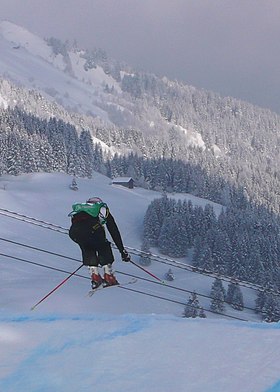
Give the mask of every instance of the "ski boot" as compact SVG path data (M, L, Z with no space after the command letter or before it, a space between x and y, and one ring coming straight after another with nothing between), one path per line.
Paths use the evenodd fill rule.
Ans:
M109 286L118 285L119 283L113 273L112 269L112 265L110 264L104 266L104 270L103 285L105 287Z
M101 276L100 275L98 271L98 267L94 267L90 266L89 269L89 270L91 277L91 286L93 290L97 288L101 285L102 285L103 281Z

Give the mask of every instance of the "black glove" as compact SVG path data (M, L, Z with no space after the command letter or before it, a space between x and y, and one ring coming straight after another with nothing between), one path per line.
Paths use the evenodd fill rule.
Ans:
M122 260L125 262L130 262L131 260L130 256L126 250L124 248L121 253Z

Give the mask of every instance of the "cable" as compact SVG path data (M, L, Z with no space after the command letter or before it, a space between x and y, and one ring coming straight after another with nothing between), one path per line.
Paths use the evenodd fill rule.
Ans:
M217 278L228 283L232 281L233 278L213 272L189 265L190 264L181 263L172 259L142 251L134 248L126 247L133 254L139 256L144 255L151 258L152 260L178 268L202 275L208 276L212 278ZM51 230L57 231L63 234L68 234L68 230L60 226L21 214L5 209L0 209L0 214L16 219L19 219L32 224L38 225L44 228L47 228ZM280 296L280 291L272 290L274 289L265 288L259 285L234 278L234 282L237 282L240 286L248 288L256 291L263 292L267 292L272 294L276 296ZM115 248L117 247L114 244L111 245ZM7 215L7 213L14 215L14 216Z
M24 244L14 241L6 239L0 237L0 240L10 243L25 247L31 249L63 258L79 262L81 262L80 260L67 256L59 254L59 253L52 252L42 249ZM162 283L149 279L130 274L128 274L118 271L116 271L117 273L137 278L137 279L149 282L155 284L162 285ZM191 294L194 292L183 288L175 287L166 283L164 285L165 287L184 292ZM201 293L196 293L198 296L210 299L214 299L214 298ZM243 308L248 310L255 311L255 309L244 305ZM230 305L234 305L235 304L227 301L222 301ZM1 255L5 256L5 254L0 254Z
M271 289L265 289L260 285L244 281L224 275L207 270L184 263L179 262L175 260L164 257L159 255L155 255L147 252L137 250L137 249L126 247L131 253L137 256L141 256L143 255L151 259L151 260L177 268L189 271L190 272L196 273L207 276L212 278L216 278L228 283L233 282L231 281L237 282L240 286L248 288L257 291L268 291L280 296L280 291L276 291Z
M24 244L14 241L6 239L0 237L0 240L11 243L28 248L45 253L57 256L63 258L79 262L81 262L80 260L70 257L53 252L52 252L35 247ZM133 277L135 277L138 279L146 281L155 284L163 285L161 284L163 283L152 280L129 274L124 273L119 271L115 271L118 273ZM175 287L166 283L165 282L164 286L176 290L185 292L190 294L194 291L192 291L186 289ZM199 296L211 299L213 299L212 297L199 293L195 293ZM254 311L255 309L245 306L244 305L244 309L250 310ZM230 305L234 305L232 303L225 301L223 301Z
M60 226L30 217L25 215L21 214L15 212L0 208L0 215L2 215L10 218L15 219L38 226L55 231L59 232L63 234L68 234L68 230Z
M64 258L75 261L81 262L81 260L67 256L63 255L53 252L36 247L28 245L15 241L0 237L0 240L3 241L17 245L38 251L49 254L54 255L58 257Z
M134 289L126 287L120 287L123 289L131 291L152 297L174 303L186 306L186 303L181 302L179 301L173 300L159 296L157 295L144 292ZM230 318L242 321L244 321L248 322L249 320L241 318L234 316L228 315L224 313L211 311L211 310L200 307L199 309L203 310L207 312L213 313L217 315L217 314ZM192 307L192 305L189 306Z
M159 255L155 255L149 252L145 252L134 248L126 247L133 254L139 256L144 255L157 262L164 264L169 265L173 267L183 269L195 273L213 278L217 278L223 281L228 283L232 281L232 278L230 277L213 272L197 267L185 263L181 263L175 260L164 257ZM63 234L68 234L68 229L64 228L64 227L47 222L21 214L5 209L0 209L0 214L14 219L18 219L27 223L33 224L48 229L59 232ZM241 286L257 291L261 292L265 291L280 296L280 291L275 290L266 288L266 289L259 285L237 279L233 279ZM115 248L117 247L114 244L111 245Z
M54 267L51 267L44 264L39 263L28 260L22 258L16 257L2 253L0 255L9 258L44 268L68 274L71 272ZM149 293L138 290L130 289L129 290L141 293L141 294L146 295L164 300L185 306L186 306L186 303L170 299L164 297ZM116 271L117 273L128 276L151 283L156 284L163 286L163 284L158 282L153 281L149 279L126 273L120 271ZM230 318L237 319L243 321L249 321L239 317L228 315L224 313L220 312L215 312L211 310L201 307L199 308L209 313L218 314ZM193 291L164 284L164 287L166 287L185 292L189 293L193 293ZM210 299L214 298L204 294L196 293L199 296ZM91 279L79 274L74 274L77 276L86 279ZM254 309L244 306L244 309L246 309L254 311ZM228 302L222 301L230 305L232 304ZM129 289L125 287L121 287L119 288ZM68 257L60 255L62 257Z
M36 262L13 256L2 253L0 253L0 256L2 256L13 259L17 261L25 262L26 263L37 266L63 273L70 274L71 272L61 269L54 267L47 266L47 265ZM75 274L75 276L87 279L89 279L89 278L79 274Z
M150 279L141 277L131 274L124 273L116 270L116 272L121 274L125 275L145 281L162 286L163 286L163 283L158 282ZM175 290L184 292L190 294L194 293L194 291L178 287L175 287L164 282L164 287L173 289ZM205 294L199 293L195 291L195 292L197 295L197 296L206 298L211 300L212 299L216 299L212 297ZM256 312L255 311L255 309L244 305L243 308L244 309L248 310ZM223 302L229 305L235 305L234 303L224 300ZM263 314L267 314L265 313L263 312ZM184 305L186 305L185 302Z
M7 257L12 259L41 267L53 270L67 274L71 272L60 269L53 267L48 266L28 260L17 257L16 257L2 253L0 253L1 256ZM178 304L185 306L187 304L186 303L170 299L157 295L141 291L142 290L137 290L119 286L118 288L125 289L144 295L152 297L170 302ZM222 316L243 321L248 321L248 320L225 314L225 313L220 312L218 313L211 310L201 307L199 308L207 312L213 313L217 315L218 314ZM75 276L87 279L91 279L89 278L79 274L75 274ZM154 283L151 280L142 278L141 277L137 277L137 279L144 280ZM121 274L127 275L132 277L136 277L135 276L119 272Z

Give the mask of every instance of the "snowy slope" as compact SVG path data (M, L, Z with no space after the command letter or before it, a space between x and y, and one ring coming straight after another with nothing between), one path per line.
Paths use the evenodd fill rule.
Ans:
M279 366L280 354L278 348L280 335L279 324L264 324L250 311L239 312L227 309L227 313L252 321L248 322L236 321L209 314L206 319L189 320L181 317L184 306L116 287L98 292L91 298L86 296L89 286L89 281L85 267L80 271L82 277L73 277L32 312L29 308L65 278L65 274L14 259L18 258L71 272L79 266L78 261L66 259L7 242L3 239L50 251L80 260L79 248L62 232L51 230L0 214L1 271L0 322L0 390L6 392L29 391L33 392L52 391L70 392L100 390L108 392L115 391L201 392L247 392L280 391ZM143 216L149 203L161 194L137 188L132 190L110 185L110 180L96 173L92 180L78 179L79 190L75 192L68 189L72 178L63 174L35 174L0 178L1 213L5 209L65 228L69 227L68 214L74 201L83 201L89 196L98 195L107 202L120 227L126 247L140 248ZM209 294L210 278L198 277L188 271L176 271L173 286L192 289ZM187 294L139 279L132 289L180 301L187 302ZM115 265L120 282L129 279L121 272L148 277L132 265L121 262L117 253ZM162 278L168 266L153 262L148 269ZM193 202L206 203L201 199L192 198ZM218 214L221 206L215 205Z
M100 67L92 71L92 76L87 83L83 82L84 76L82 72L83 68L76 65L76 73L69 74L65 72L66 65L61 54L54 55L50 47L47 42L26 30L9 22L4 21L0 23L0 46L1 54L0 63L1 75L6 76L11 80L23 86L42 92L45 97L60 103L69 110L78 111L85 113L89 112L109 122L107 113L95 104L100 100L96 97L101 90L104 83L114 84L114 79L108 77ZM77 59L71 59L75 62L83 60L77 56Z
M169 130L173 128L183 137L187 145L205 149L205 143L200 134L193 129L186 129L179 125L167 122L161 115L158 109L148 110L142 102L135 108L136 102L127 94L123 94L119 83L110 75L105 73L102 67L97 65L89 70L85 65L86 61L83 56L84 50L68 51L67 55L55 54L46 41L22 27L7 21L0 21L0 76L20 86L40 92L44 98L61 106L68 111L97 118L108 126L114 125L126 128L138 129L145 134L150 134L156 131ZM0 106L4 99L7 104L14 106L17 102L21 106L16 98L11 103L8 96L0 96Z

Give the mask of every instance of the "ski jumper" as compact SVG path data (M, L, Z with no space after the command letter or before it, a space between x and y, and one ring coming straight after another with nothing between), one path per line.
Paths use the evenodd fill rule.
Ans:
M80 246L82 254L82 260L84 265L93 266L112 264L114 262L114 258L110 242L107 240L104 226L105 224L111 236L121 255L124 250L122 239L118 228L113 216L111 214L107 205L101 201L93 204L83 203L77 203L73 205L73 211L68 215L71 215L71 226L69 232L70 238Z

